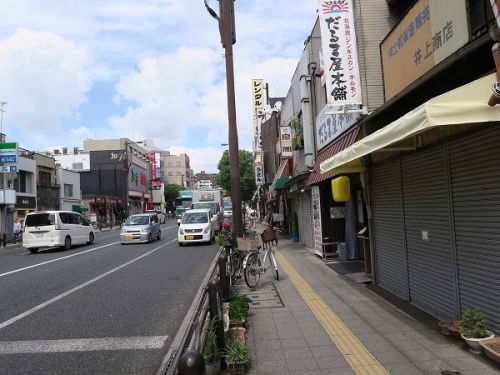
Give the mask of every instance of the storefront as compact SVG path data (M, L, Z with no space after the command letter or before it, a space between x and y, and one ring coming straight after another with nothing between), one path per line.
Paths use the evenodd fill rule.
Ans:
M29 213L34 212L36 209L36 197L34 196L29 196L21 195L17 192L16 203L16 210L13 218L17 218L19 220L24 220L25 216Z
M498 229L500 225L500 170L498 166L500 162L500 108L486 106L494 79L491 75L432 99L412 111L321 164L321 170L333 172L377 150L380 155L389 146L413 136L417 150L403 153L386 153L391 157L371 157L375 164L369 168L373 223L370 235L374 251L376 280L379 285L436 317L442 319L459 318L464 309L470 306L477 307L486 315L488 327L500 333L500 251Z

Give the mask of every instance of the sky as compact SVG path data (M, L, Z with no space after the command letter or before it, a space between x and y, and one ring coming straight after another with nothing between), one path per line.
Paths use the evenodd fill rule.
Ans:
M217 172L217 164L225 148L222 144L227 143L227 106L224 51L221 45L217 21L209 15L202 0L2 0L0 28L0 102L5 102L1 125L8 141L18 142L22 148L39 151L55 146L82 147L85 139L105 139L127 137L136 141L152 139L156 146L175 154L188 153L193 171ZM316 0L236 0L235 4L236 42L233 47L238 135L240 149L252 150L252 122L251 79L263 79L268 83L271 97L285 97L304 47L304 41L310 33L316 19ZM208 0L208 4L218 12L218 0Z

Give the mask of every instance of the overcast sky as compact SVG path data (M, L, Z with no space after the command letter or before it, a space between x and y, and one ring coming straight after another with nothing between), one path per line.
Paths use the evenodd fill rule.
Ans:
M0 101L4 102L3 129L8 141L18 141L21 147L39 151L51 146L83 147L83 140L87 138L100 139L128 137L134 140L152 138L157 146L175 153L188 152L195 173L202 171L217 172L216 165L224 149L220 143L227 143L227 111L224 58L217 23L207 12L202 0L3 0L0 21ZM237 0L235 4L237 41L234 47L234 58L239 148L252 149L251 78L261 78L269 83L271 97L285 97L290 84L292 76L304 47L304 41L312 30L316 17L316 0ZM218 11L218 1L210 0L209 4Z

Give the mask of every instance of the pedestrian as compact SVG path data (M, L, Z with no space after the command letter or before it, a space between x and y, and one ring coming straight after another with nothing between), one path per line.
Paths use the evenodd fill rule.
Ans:
M17 242L21 233L22 226L20 222L19 223L17 217L14 221L13 227L14 241L15 242Z
M273 212L273 208L272 204L267 204L266 207L266 215L265 215L263 220L264 224L268 225L269 227L269 228L273 229L274 227Z

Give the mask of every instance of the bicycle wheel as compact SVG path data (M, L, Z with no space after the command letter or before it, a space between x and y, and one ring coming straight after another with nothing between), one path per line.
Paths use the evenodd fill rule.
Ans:
M231 267L232 269L231 274L233 278L233 279L237 279L241 278L241 275L243 263L243 255L240 251L236 251L231 257Z
M244 275L245 281L248 287L252 289L256 287L260 280L260 272L261 262L259 257L257 253L252 253L248 256L244 270Z
M279 273L277 267L277 263L274 257L270 251L270 261L272 268L273 266L274 275L276 280L279 281Z

